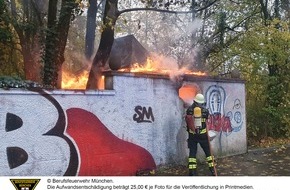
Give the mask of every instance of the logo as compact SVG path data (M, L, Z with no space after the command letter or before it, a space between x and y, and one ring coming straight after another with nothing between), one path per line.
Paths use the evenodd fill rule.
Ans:
M17 190L34 190L38 183L39 183L40 179L10 179L10 180L16 189Z

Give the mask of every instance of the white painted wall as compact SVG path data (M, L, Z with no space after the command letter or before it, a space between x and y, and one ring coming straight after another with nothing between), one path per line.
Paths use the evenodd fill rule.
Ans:
M187 134L183 118L185 109L182 101L178 95L178 90L173 82L166 78L134 77L134 75L117 75L110 78L108 75L109 86L114 90L94 91L64 91L60 90L46 91L49 95L59 103L64 112L68 109L73 108L80 108L96 115L101 121L115 136L126 141L131 142L146 149L153 156L154 160L157 165L173 163L186 163L188 150L187 147ZM43 140L38 134L42 134L54 126L57 117L56 108L47 99L35 92L17 89L5 90L0 89L0 142L1 146L0 155L0 166L1 170L0 175L63 175L64 168L68 167L69 152L69 148L61 138L52 138L43 137ZM231 116L231 124L235 131L228 133L218 131L216 137L212 142L212 146L215 154L219 156L224 156L244 153L247 151L246 136L245 87L244 82L220 81L204 79L196 81L193 79L183 83L197 85L207 97L215 90L213 87L217 87L224 90L224 99L222 103L223 110L221 114ZM28 160L19 170L11 170L7 165L7 157L6 146L19 146L30 152ZM5 129L7 112L15 113L22 118L24 126L12 132L8 133ZM138 105L147 110L151 109L153 116L143 118L148 122L137 122L138 115L142 110L136 110ZM46 162L37 162L44 157ZM208 98L208 102L212 101Z

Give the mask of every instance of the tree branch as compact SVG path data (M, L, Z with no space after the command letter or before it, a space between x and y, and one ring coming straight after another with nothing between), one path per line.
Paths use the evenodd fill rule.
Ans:
M41 12L40 14L39 8L36 4L35 1L31 1L31 4L33 8L36 15L37 19L40 24L40 26L43 26L43 22L41 16Z
M268 3L268 2L267 0L265 4L263 1L263 0L258 1L260 2L261 8L264 15L264 20L269 20L270 18L271 20L270 15L267 9Z
M195 10L195 12L199 12L206 9L214 4L220 0L215 0L209 3L203 7L199 8L200 9Z
M118 16L119 16L124 13L128 12L137 11L151 11L167 13L176 14L186 14L196 12L194 13L199 12L206 9L215 3L219 1L220 0L214 0L203 7L195 10L185 11L172 11L163 9L151 8L137 8L125 9L121 11L118 12Z
M236 30L234 29L238 27L245 22L256 14L257 14L256 10L258 9L258 5L257 5L254 10L253 13L243 19L239 22L237 23L232 27L226 27L224 28L232 31L236 32L238 31L234 31Z

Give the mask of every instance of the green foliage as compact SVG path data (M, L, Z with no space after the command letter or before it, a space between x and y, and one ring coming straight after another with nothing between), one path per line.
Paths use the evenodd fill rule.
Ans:
M1 0L0 3L0 43L2 43L9 42L11 39L12 38L11 33L9 26L9 22L8 22L9 20L7 16L7 8L5 3Z
M18 77L4 76L0 76L0 88L6 89L13 88L27 88L38 87L42 87L41 85L37 83L32 81L24 80Z
M289 98L290 94L289 87L290 83L289 72L290 38L289 25L286 23L279 20L274 20L267 26L257 23L255 27L248 30L240 40L231 46L231 51L234 52L239 61L239 68L242 73L244 79L246 79L247 103L247 111L248 133L251 136L262 138L266 136L281 137L289 136L290 132L290 121L289 116L290 112L289 107Z
M13 29L11 25L11 20L9 14L7 10L8 10L6 2L2 0L0 0L0 76L2 75L19 76L23 76L23 67L21 59L20 52L16 50L19 48L16 44L17 40L14 33Z

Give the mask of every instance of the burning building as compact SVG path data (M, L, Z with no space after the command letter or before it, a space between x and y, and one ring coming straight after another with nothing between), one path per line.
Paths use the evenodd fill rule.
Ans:
M187 164L187 135L184 117L186 107L191 104L194 96L198 92L204 93L210 113L208 124L213 138L211 142L214 154L218 157L244 153L247 151L246 136L245 89L244 81L239 79L222 79L206 76L202 73L187 73L183 70L181 75L174 75L172 80L170 71L165 72L153 71L148 72L142 71L134 72L126 67L121 70L122 64L119 70L112 70L104 72L104 90L45 90L40 88L0 90L1 141L2 147L0 162L0 176L61 176L65 175L82 176L103 176L135 175L139 171L149 171L161 165L176 163ZM203 159L202 152L198 158Z

